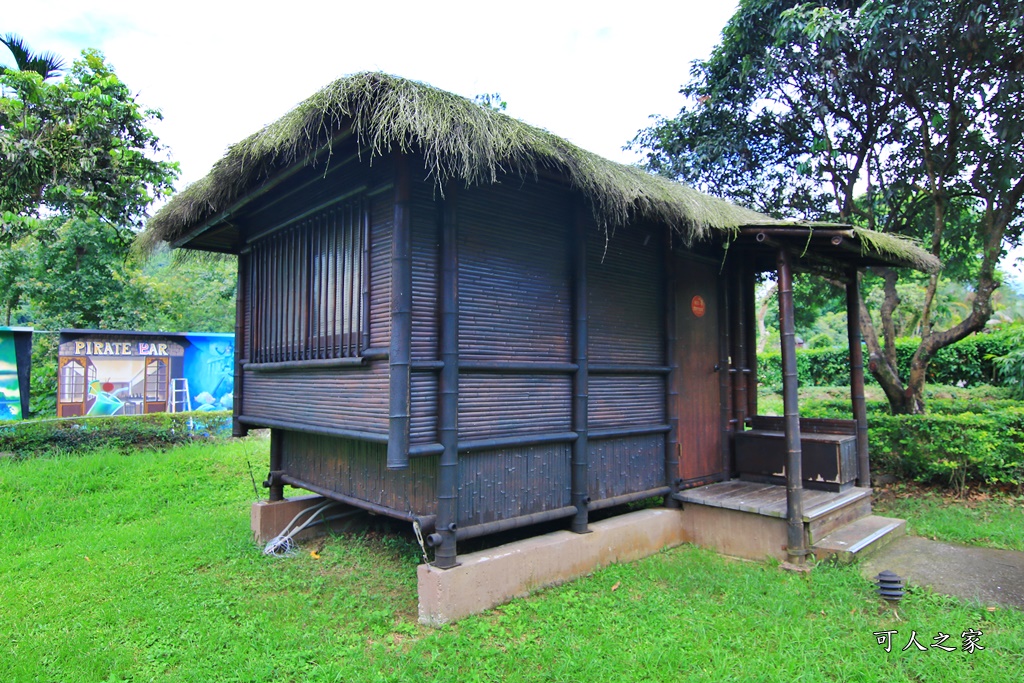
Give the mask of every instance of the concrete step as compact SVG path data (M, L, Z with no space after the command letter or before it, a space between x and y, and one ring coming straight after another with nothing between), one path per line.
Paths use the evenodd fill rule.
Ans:
M831 493L824 497L823 492L813 491L804 491L804 521L808 536L808 543L812 546L837 530L871 514L871 489L857 487L842 493Z
M845 564L867 556L896 538L905 534L907 520L870 515L856 520L836 530L812 545L811 551L819 561L829 560Z

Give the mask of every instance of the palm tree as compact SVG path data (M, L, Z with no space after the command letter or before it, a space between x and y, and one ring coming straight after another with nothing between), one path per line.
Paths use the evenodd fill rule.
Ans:
M31 71L40 74L44 80L61 75L65 65L64 60L54 53L50 52L35 54L30 51L22 38L12 32L0 37L0 42L6 46L14 57L17 71ZM0 66L0 74L13 69L8 67Z

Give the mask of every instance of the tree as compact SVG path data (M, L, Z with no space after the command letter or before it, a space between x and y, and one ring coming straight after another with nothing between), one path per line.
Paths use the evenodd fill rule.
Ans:
M32 53L27 46L22 38L11 32L0 37L0 42L8 48L14 58L17 71L30 71L38 74L45 80L60 75L65 65L63 59L54 53L50 52L39 54ZM0 73L7 71L9 67L0 66Z
M124 241L130 242L143 221L148 207L155 198L169 193L178 168L174 163L156 158L163 150L156 135L147 127L150 121L161 118L159 112L142 108L98 52L86 49L60 82L49 83L37 72L6 70L0 73L0 235L0 245L9 244L40 227L40 217L59 215L84 221L99 220L113 226Z
M894 413L922 412L926 368L938 350L983 328L992 313L992 296L999 283L997 266L1006 246L1021 240L1024 181L1024 7L1015 0L833 0L806 4L788 0L743 0L710 58L694 64L690 82L681 89L688 103L676 118L660 121L634 138L633 145L647 150L649 167L780 217L829 218L918 238L947 265L942 272L927 277L918 320L922 336L905 380L896 368L894 315L900 303L899 272L875 268L884 296L873 318L865 305L860 316L870 355L869 368L885 392ZM934 305L944 280L969 281L973 296L969 313L950 327L938 329Z

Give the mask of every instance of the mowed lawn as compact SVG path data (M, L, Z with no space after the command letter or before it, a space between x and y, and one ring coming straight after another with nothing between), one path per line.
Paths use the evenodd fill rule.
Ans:
M281 559L264 557L249 535L249 507L255 498L248 462L258 482L266 472L267 440L251 439L179 447L168 451L105 452L21 461L0 457L0 624L0 680L9 681L854 681L1020 681L1024 665L1024 612L961 602L916 590L896 609L880 602L854 568L817 567L809 576L782 572L775 565L731 561L692 547L673 549L631 565L618 565L442 629L423 628L416 621L415 567L421 559L410 534L377 533L346 534L304 546L299 554ZM962 634L970 629L981 632L973 653L962 650ZM896 630L888 653L874 633ZM948 635L952 652L931 647L939 633ZM905 648L914 633L926 651Z

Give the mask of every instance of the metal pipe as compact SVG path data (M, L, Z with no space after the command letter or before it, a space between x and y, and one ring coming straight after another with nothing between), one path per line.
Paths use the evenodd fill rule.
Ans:
M395 153L396 181L392 238L391 333L389 355L390 385L389 404L389 433L386 466L388 470L405 469L409 467L409 453L411 418L411 366L412 319L411 192L411 173L408 159L400 153Z
M467 527L458 527L455 532L457 540L464 540L520 528L527 526L575 516L577 512L576 506L571 505L555 509L521 516L503 519Z
M806 540L803 524L802 487L802 454L799 427L798 386L795 337L795 318L792 287L792 270L790 254L784 249L779 249L777 258L778 272L778 287L783 377L783 393L785 424L787 511L787 554L791 563L802 564L807 553Z
M861 344L859 276L857 269L850 269L846 286L846 294L851 391L852 409L856 425L856 443L858 466L857 485L866 488L871 487L870 464L868 448L867 420L865 394L865 382L863 360L863 352Z
M327 498L369 511L373 513L406 521L419 523L421 530L425 533L432 533L436 526L436 519L435 515L418 516L413 513L400 511L381 505L350 496L324 487L307 482L287 474L281 474L278 478L284 483L294 487L307 490Z
M573 378L572 424L577 436L572 448L571 465L571 500L577 511L571 523L571 530L576 533L588 533L589 471L588 421L588 296L587 273L587 239L585 217L582 207L577 203L574 207L574 227L572 236L573 272L573 360L577 368Z
M672 492L672 487L664 486L648 490L621 495L590 502L588 506L591 511L622 505L641 500L662 496L666 496Z
M442 201L440 248L440 306L439 355L443 365L438 380L438 436L443 449L439 462L438 486L437 526L441 541L436 547L433 564L441 569L457 566L456 538L454 529L458 518L458 397L459 371L458 334L458 266L456 206L457 190L455 183L450 183Z

